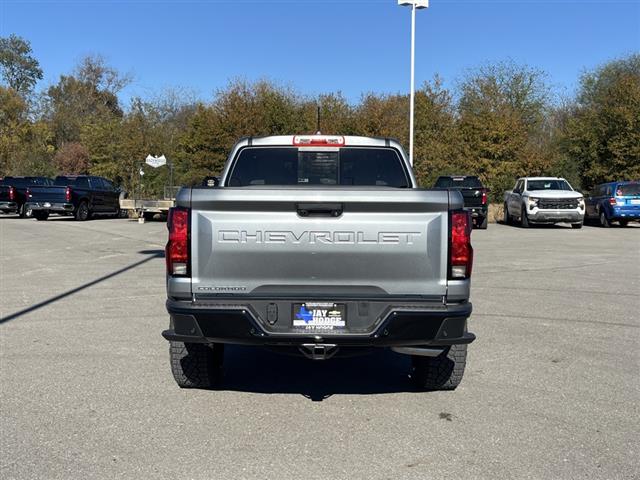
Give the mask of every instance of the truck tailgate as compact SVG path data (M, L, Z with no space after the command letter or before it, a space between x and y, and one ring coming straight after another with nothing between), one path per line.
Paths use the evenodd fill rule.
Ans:
M39 202L62 203L66 201L66 186L30 186L29 189L30 193L29 202Z
M483 195L482 193L482 189L476 188L462 188L458 189L462 195L464 199L464 203L465 207L478 207L483 205L482 200Z
M359 295L365 297L388 295L439 297L446 295L447 284L448 228L449 195L447 191L380 188L318 188L300 187L278 188L258 187L228 188L196 189L191 191L192 293L197 296L249 294L263 296L324 296Z

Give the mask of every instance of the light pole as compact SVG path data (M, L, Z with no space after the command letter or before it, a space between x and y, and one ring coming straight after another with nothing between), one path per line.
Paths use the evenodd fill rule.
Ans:
M398 6L411 6L411 50L410 95L410 138L409 153L410 165L413 166L414 134L415 82L415 26L416 10L421 9L428 8L429 4L429 0L398 0Z

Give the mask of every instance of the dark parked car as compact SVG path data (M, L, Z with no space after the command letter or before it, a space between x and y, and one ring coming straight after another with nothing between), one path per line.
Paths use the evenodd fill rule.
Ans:
M52 186L37 186L29 189L27 205L33 212L33 216L38 220L46 220L51 212L66 215L73 215L76 220L83 221L88 219L95 215L112 215L119 216L120 212L119 203L120 190L110 181L104 178L95 176L57 176Z
M19 213L21 218L32 216L31 213L25 206L27 199L27 189L34 186L44 186L53 184L53 180L47 177L33 176L9 176L0 181L0 185L8 188L0 188L0 210L6 213ZM9 201L11 186L13 190L13 199ZM9 205L5 206L5 202L15 203L15 206Z
M458 190L462 194L464 201L464 210L469 211L473 219L474 227L481 229L486 229L488 224L488 212L487 197L488 189L483 186L478 176L452 175L450 176L440 176L435 183L434 188L439 189Z
M606 183L596 186L586 200L586 209L585 220L597 219L602 227L609 227L612 222L617 222L622 226L626 226L629 221L640 221L640 181L622 181Z

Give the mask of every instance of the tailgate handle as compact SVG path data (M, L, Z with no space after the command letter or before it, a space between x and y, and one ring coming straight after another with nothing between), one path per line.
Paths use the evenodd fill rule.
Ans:
M302 217L319 216L338 217L343 214L343 204L337 203L306 203L302 204L297 204L297 214Z

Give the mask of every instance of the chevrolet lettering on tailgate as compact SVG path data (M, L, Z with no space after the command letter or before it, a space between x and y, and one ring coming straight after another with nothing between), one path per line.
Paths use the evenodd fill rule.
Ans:
M262 231L258 230L250 232L243 230L219 230L218 235L218 243L283 243L299 244L303 243L314 244L402 244L413 245L414 239L420 236L422 232L380 232L373 234L364 232L340 231L303 231L298 233L291 231Z

